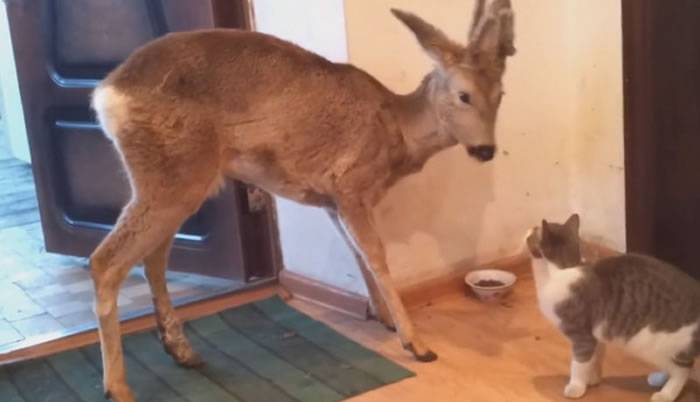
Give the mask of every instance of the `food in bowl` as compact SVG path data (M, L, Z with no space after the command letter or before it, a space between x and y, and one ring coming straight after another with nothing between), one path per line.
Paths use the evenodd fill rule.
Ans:
M495 280L480 280L474 285L481 287L500 287L505 285L503 282Z
M470 272L465 278L465 282L476 296L481 300L485 302L497 302L501 300L510 293L517 279L513 273L507 271L492 269L484 269Z

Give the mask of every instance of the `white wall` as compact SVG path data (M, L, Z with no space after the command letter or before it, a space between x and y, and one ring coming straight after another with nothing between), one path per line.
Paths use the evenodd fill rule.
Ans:
M569 34L575 51L571 53L571 64L575 69L576 80L572 81L574 101L574 130L571 134L571 158L574 162L572 176L576 178L571 194L572 208L586 213L586 230L589 237L601 243L620 250L625 250L625 211L624 150L623 137L624 123L622 71L621 2L608 2L604 0L582 1L568 0L571 19Z
M624 206L620 3L606 0L515 0L517 55L510 60L505 79L506 94L499 118L498 142L501 152L491 164L481 165L467 157L462 149L454 148L435 157L420 174L405 179L392 190L376 211L383 237L388 246L389 264L398 285L410 284L463 267L490 261L516 252L521 246L524 232L543 218L562 220L574 211L581 213L584 233L612 247L624 249ZM393 6L417 13L457 40L464 42L473 4L472 0L442 0L436 3L417 0L353 0L345 2L350 62L368 71L393 90L404 93L412 90L431 66L412 36L388 11Z
M505 79L506 94L499 119L498 141L501 152L492 163L481 165L468 158L462 148L449 149L433 158L422 172L399 182L375 210L387 251L392 276L399 286L408 285L466 266L471 266L513 254L520 249L524 231L544 218L562 220L574 211L581 213L584 233L609 246L624 250L624 196L620 3L603 0L514 0L518 54L510 60ZM333 50L348 48L350 62L376 76L380 81L397 92L410 92L431 67L410 32L391 16L388 8L397 7L412 11L433 22L456 40L465 40L473 0L442 0L434 3L421 0L351 0L344 2L347 40L338 32L341 1L301 0L290 2L255 0L259 28L293 40L305 47L334 55ZM280 227L287 268L334 285L364 292L358 271L343 244L321 212L280 201ZM264 15L274 11L274 18Z
M352 253L323 210L304 206L277 197L277 209L283 257L285 268L322 282L328 283L351 292L366 295L366 288ZM291 1L269 0L253 0L256 30L283 38L322 55L332 61L347 62L347 52L345 36L345 24L342 0L299 0Z
M10 35L5 2L0 3L0 89L2 102L0 102L0 107L3 108L2 112L2 121L4 132L4 136L0 136L0 141L5 140L13 156L30 163L30 154L24 118L15 66L14 55Z

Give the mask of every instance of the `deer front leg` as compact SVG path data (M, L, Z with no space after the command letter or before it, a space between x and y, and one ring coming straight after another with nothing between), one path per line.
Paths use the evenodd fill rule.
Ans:
M353 242L339 218L337 212L328 209L328 215L338 231L341 235L348 246L351 250L356 260L364 279L368 290L370 301L370 315L377 319L391 331L396 331L396 327L386 304L372 273L367 266L362 256L357 249L358 246Z
M359 266L367 287L370 298L370 316L376 319L384 325L389 331L396 332L396 325L376 282L373 274L364 262L361 255L353 248L353 252L357 260L363 262Z
M386 262L385 251L381 240L372 223L371 211L361 203L344 203L340 207L340 215L346 224L350 233L367 260L367 266L372 275L396 326L398 334L404 348L410 351L419 362L430 362L437 359L437 355L426 346L415 332L413 325L405 309L398 293L391 282L391 280Z
M156 318L161 341L166 352L171 355L178 364L185 367L195 367L201 365L201 359L193 350L188 340L184 334L182 324L176 316L167 288L165 273L167 268L168 258L173 240L172 236L165 241L152 253L144 259L145 271L152 294Z

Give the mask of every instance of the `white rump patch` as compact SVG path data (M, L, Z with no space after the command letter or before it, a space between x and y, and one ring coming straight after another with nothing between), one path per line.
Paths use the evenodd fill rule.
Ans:
M127 117L128 109L129 97L111 86L98 86L95 90L92 97L92 107L96 112L98 121L106 134L110 139L114 140L120 123Z

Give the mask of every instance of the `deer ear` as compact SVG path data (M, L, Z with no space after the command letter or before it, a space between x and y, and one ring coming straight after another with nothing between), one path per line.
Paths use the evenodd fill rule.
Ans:
M477 0L472 27L470 31L466 55L466 62L483 68L504 69L506 58L515 54L516 50L514 46L514 15L511 7L510 0L494 0L487 11L485 5L485 0Z
M423 20L419 17L411 13L396 9L391 9L392 14L403 23L411 30L426 53L437 63L443 68L447 67L458 62L463 52L463 48L449 39L444 33L432 25Z

